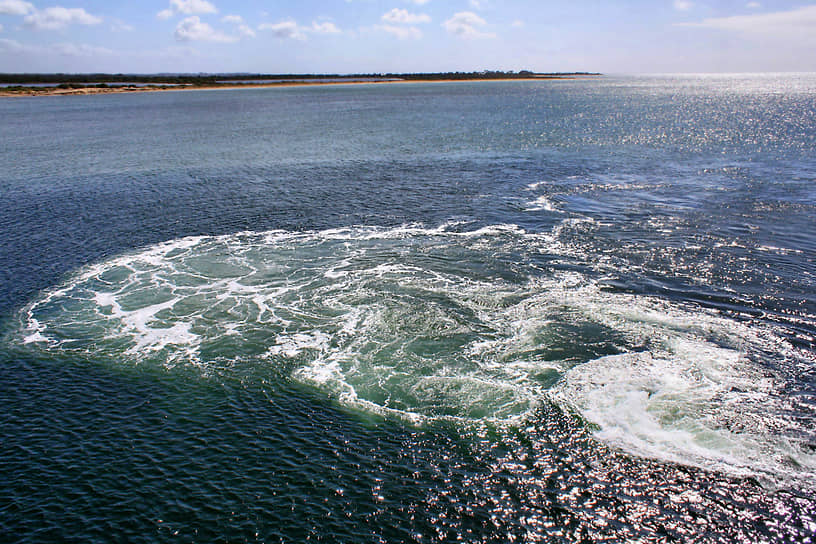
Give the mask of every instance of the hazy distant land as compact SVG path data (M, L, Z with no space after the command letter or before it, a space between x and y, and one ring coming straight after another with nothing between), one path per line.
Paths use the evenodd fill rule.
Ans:
M587 72L555 73L540 73L524 70L518 72L490 71L473 72L358 74L347 75L327 74L246 74L242 73L218 74L0 74L0 96L42 96L178 90L225 88L249 88L306 85L450 81L518 80L571 79L596 76L601 74Z

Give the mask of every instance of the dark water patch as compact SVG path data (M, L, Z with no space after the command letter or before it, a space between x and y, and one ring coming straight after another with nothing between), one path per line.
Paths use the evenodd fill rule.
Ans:
M681 466L637 460L599 446L582 431L575 418L553 407L543 409L530 427L510 436L477 429L461 438L443 428L416 431L384 423L366 427L297 390L269 393L255 383L247 388L168 380L171 376L131 376L103 371L96 365L84 363L69 365L19 360L1 370L4 395L16 403L1 427L4 472L11 480L2 490L4 534L16 541L54 542L72 538L104 542L113 532L136 542L217 540L286 541L294 539L425 542L432 539L500 542L510 538L572 541L614 539L771 542L784 538L806 538L812 527L810 498L785 491L768 492L752 481L717 477L717 493L710 492L710 474Z

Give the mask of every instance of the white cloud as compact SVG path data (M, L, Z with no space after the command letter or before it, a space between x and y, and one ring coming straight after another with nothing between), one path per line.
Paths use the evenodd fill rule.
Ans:
M244 23L243 18L239 15L225 15L221 20L223 23L235 25L237 33L240 37L253 38L257 35L254 30Z
M673 4L675 9L679 11L688 11L692 9L694 5L693 2L686 0L674 0Z
M460 12L455 14L449 19L444 22L443 25L449 33L465 38L490 38L495 37L495 34L489 33L484 33L478 30L478 27L482 27L487 24L484 19L472 12Z
M72 24L93 25L100 24L104 19L88 13L82 8L66 8L57 6L44 9L40 11L36 11L30 15L26 16L24 20L25 24L39 30L57 30L68 26Z
M296 21L289 20L276 23L265 23L258 26L258 29L262 31L271 31L275 37L284 39L306 40L306 35L303 29L297 25Z
M480 10L485 8L487 4L486 0L469 0L469 5L474 9Z
M215 13L218 11L214 5L206 0L171 0L170 4L173 9L179 13L190 15L195 15Z
M384 14L381 19L387 23L398 24L414 24L427 23L431 22L431 18L426 14L413 14L404 9L395 8Z
M0 14L13 15L26 15L36 10L35 8L31 3L20 0L0 0Z
M429 2L431 0L407 0L407 1L416 5L423 5Z
M323 34L338 34L342 32L334 23L330 22L325 22L321 23L313 22L312 25L311 30L316 33Z
M258 30L263 31L270 31L276 38L284 39L307 40L307 33L322 34L338 34L342 33L341 29L333 22L318 22L314 21L310 27L304 27L299 25L293 20L286 20L276 23L264 23L258 26Z
M170 7L157 13L158 19L170 19L174 14L196 15L211 14L219 12L214 4L206 0L170 0Z
M118 19L113 19L111 22L111 30L115 32L131 32L136 31L134 27Z
M381 25L377 27L383 31L388 33L402 40L413 39L420 39L423 35L419 28L408 26Z
M204 41L224 43L230 43L238 41L237 37L229 35L217 30L213 29L208 23L202 22L198 16L191 16L182 20L177 26L174 34L177 41Z
M700 22L692 23L680 23L676 26L703 28L734 32L748 35L779 38L785 40L804 40L808 42L816 41L816 5L812 5L787 11L704 19Z
M238 33L243 37L254 38L256 35L255 31L251 29L248 25L243 24L238 26Z
M752 9L757 9L761 8L761 4L760 2L752 1L753 2L748 2L746 5L747 8Z

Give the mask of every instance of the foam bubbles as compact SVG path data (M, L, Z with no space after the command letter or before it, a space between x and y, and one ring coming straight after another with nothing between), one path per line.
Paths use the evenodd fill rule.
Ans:
M712 313L635 295L609 293L579 272L548 272L528 263L533 255L561 250L553 236L530 235L513 225L497 225L470 232L456 232L457 224L432 229L410 226L393 229L362 228L300 233L274 232L191 238L169 242L85 268L64 284L25 308L19 339L27 348L94 358L111 364L199 367L204 373L242 366L305 383L348 407L418 423L430 420L517 422L534 416L540 403L552 400L573 408L599 427L598 437L634 453L746 474L814 474L816 463L805 447L810 431L795 421L775 421L764 426L749 421L769 421L769 412L779 412L778 377L759 365L763 352L781 358L792 356L772 331L735 322Z
M536 198L535 200L531 201L526 204L525 211L531 212L532 211L544 211L553 212L558 210L557 208L547 196L541 195Z

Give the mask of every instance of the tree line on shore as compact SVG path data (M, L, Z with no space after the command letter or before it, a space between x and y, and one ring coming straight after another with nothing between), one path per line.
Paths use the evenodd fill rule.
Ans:
M130 83L161 85L211 86L225 84L225 80L250 83L256 81L358 80L459 80L492 79L522 79L534 77L545 78L556 78L597 75L589 72L577 72L539 73L526 70L516 71L445 72L433 73L385 73L363 74L247 74L243 73L219 74L69 74L62 73L44 74L23 73L9 74L0 74L0 84L25 86L26 85L63 85L67 88L75 88L91 85L95 86L108 85L125 86Z

